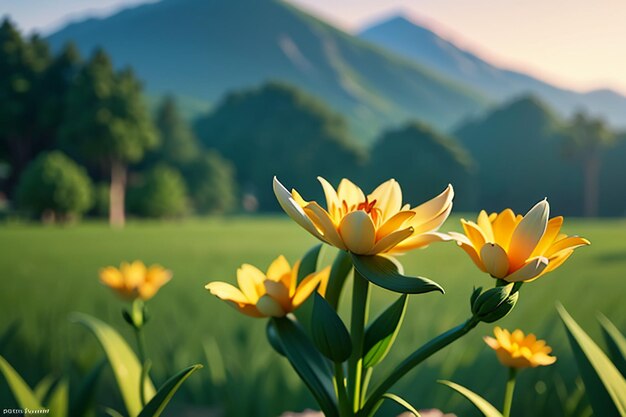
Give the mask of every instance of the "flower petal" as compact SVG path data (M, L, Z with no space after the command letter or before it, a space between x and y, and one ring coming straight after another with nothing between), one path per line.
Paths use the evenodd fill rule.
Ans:
M549 204L547 200L543 200L531 208L514 230L508 252L511 268L516 269L523 265L530 256L540 241L546 231L549 214Z
M545 254L546 257L551 257L557 254L562 251L567 250L572 250L581 246L585 246L590 244L589 240L576 236L571 236L557 241L552 244L548 249Z
M487 271L480 258L478 252L467 236L454 232L450 232L449 234L457 243L470 257L475 264L481 271L486 272Z
M437 215L431 219L425 222L419 222L417 215L407 223L412 226L413 226L415 230L415 234L420 234L428 232L433 232L439 229L448 217L452 209L452 204L449 204L444 210Z
M470 241L473 246L478 250L486 243L486 238L479 226L476 223L462 219L461 221L465 234Z
M520 268L515 271L511 274L503 278L506 282L513 282L528 281L539 276L547 266L549 262L547 258L543 257L537 257L529 260Z
M270 296L266 294L260 298L256 304L256 307L259 312L265 316L280 317L284 317L287 313L283 308L279 302Z
M398 212L402 205L402 195L400 186L395 179L391 179L381 184L367 197L370 202L376 200L376 205L374 206L381 210L383 222L385 221Z
M320 234L315 227L315 226L307 216L302 208L294 199L284 186L280 183L276 177L274 177L273 184L273 189L279 203L283 209L293 220L310 233L319 239L324 241L323 237Z
M237 288L230 284L223 282L211 282L204 287L214 295L223 300L230 301L241 304L247 304L250 302L245 295Z
M449 205L451 205L454 194L453 186L450 183L442 193L430 200L412 209L416 214L416 219L422 219L419 221L423 222L431 219L437 216L447 209Z
M346 248L351 252L357 254L369 254L375 243L375 231L374 226L370 217L365 211L359 210L347 214L342 220L339 229L340 233Z
M401 228L406 221L409 220L415 216L415 213L411 211L402 211L397 213L385 221L378 229L376 233L376 240L381 239L387 235L396 231Z
M124 280L121 272L117 268L109 266L100 270L100 281L110 287L115 289L120 288L124 286Z
M257 268L248 264L244 264L236 271L238 285L241 291L249 301L254 304L264 293L262 285L261 285L265 279L265 275Z
M509 264L507 254L502 247L495 243L487 243L481 248L480 255L483 264L490 275L496 278L502 278L507 275L509 268Z
M297 308L313 293L320 283L322 279L327 278L331 270L325 270L318 272L313 273L304 278L298 286L296 290L295 294L292 300L292 305L295 310Z
M340 249L345 250L346 248L342 239L337 230L335 225L330 217L329 213L315 202L310 202L304 209L306 213L313 222L320 235L322 236L324 241Z
M317 179L321 184L326 198L327 204L327 210L334 219L334 221L338 221L337 217L340 215L339 210L341 206L337 193L334 188L327 180L320 176L318 176Z
M492 228L494 235L495 242L496 242L506 251L508 250L510 243L511 237L516 227L518 222L514 213L511 209L505 209L495 217L492 223Z
M490 223L489 217L485 210L481 210L479 214L477 219L477 223L479 227L483 233L485 237L487 242L496 243L491 222Z
M291 270L291 267L286 259L283 255L281 255L273 261L268 268L266 275L268 279L277 282L281 280L285 274L289 274Z
M345 201L348 207L350 208L359 204L365 201L365 196L362 190L348 179L345 178L341 180L337 190L337 194L340 201Z
M550 246L554 242L558 235L562 226L563 222L563 216L558 216L549 220L547 225L546 230L540 241L530 256L532 257L537 256L542 256Z
M405 252L409 250L426 247L432 243L436 242L440 242L453 240L452 236L443 233L435 232L430 232L428 233L424 233L417 235L413 234L414 236L410 237L391 249L389 252L398 253Z
M373 255L386 252L392 249L401 242L405 240L413 234L413 229L410 227L405 229L396 231L387 235L378 241L370 251L369 255Z
M289 289L282 284L282 282L278 282L267 280L264 283L265 290L267 295L271 297L279 303L284 311L287 312L291 310L291 300L289 294Z

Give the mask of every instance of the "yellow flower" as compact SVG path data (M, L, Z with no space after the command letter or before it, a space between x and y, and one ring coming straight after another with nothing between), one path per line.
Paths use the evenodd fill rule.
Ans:
M148 268L143 262L137 260L131 263L122 262L119 269L112 266L106 267L100 270L100 281L114 290L124 298L133 299L139 298L143 300L147 300L153 297L163 285L164 285L173 277L171 272L158 265L153 265Z
M535 205L525 216L517 215L510 209L488 215L485 211L481 211L476 222L461 220L466 235L452 232L450 234L469 255L476 265L484 272L489 273L492 277L502 279L508 282L532 281L562 265L577 247L591 244L588 240L577 236L568 236L559 232L564 221L562 216L549 219L549 205L546 199Z
M212 294L227 302L244 314L254 317L282 317L296 309L319 287L318 292L324 296L330 272L330 267L310 274L297 285L297 278L300 261L296 262L292 269L285 257L281 255L271 263L266 273L249 264L243 264L237 271L237 279L239 288L224 282L211 282L205 286Z
M342 179L336 191L324 178L318 177L326 196L326 210L314 201L306 202L295 189L289 192L275 177L273 187L277 198L284 211L301 226L322 241L343 250L362 255L373 255L381 253L401 253L409 250L426 246L432 242L450 240L448 235L436 232L451 212L454 193L451 184L438 196L414 208L410 208L409 204L402 205L402 195L400 185L393 179L387 180L366 197L360 188L348 180Z
M495 350L499 360L504 366L515 368L522 368L542 366L553 364L557 358L553 356L549 356L552 350L544 340L538 340L534 334L525 335L521 330L517 329L511 333L507 330L495 326L494 331L495 339L491 337L485 336L484 339L488 346Z

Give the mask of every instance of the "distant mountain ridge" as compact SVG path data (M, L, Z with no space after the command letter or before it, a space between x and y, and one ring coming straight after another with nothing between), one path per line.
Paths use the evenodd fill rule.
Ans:
M461 120L484 111L490 101L479 92L441 76L433 71L339 30L279 0L165 0L124 10L104 19L90 19L69 25L48 37L54 49L69 41L74 41L85 55L98 46L104 47L117 66L131 65L145 83L149 93L170 93L214 103L228 91L257 85L270 80L286 81L316 96L347 117L352 130L367 143L383 128L414 117L446 131Z
M484 93L494 100L505 101L517 96L531 93L536 95L563 114L568 115L583 107L593 114L601 115L614 125L622 127L626 126L626 97L614 91L605 89L581 93L557 87L521 72L500 68L481 58L472 52L458 47L453 43L441 37L427 28L419 25L400 14L367 27L358 34L363 39L369 41L432 69L456 81L474 88Z

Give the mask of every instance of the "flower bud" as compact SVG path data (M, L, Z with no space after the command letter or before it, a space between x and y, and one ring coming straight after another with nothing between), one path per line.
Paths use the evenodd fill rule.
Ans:
M498 320L504 317L512 310L516 303L519 296L518 292L511 293L514 287L513 283L508 285L492 288L478 295L478 290L474 290L472 297L472 312L476 318L483 322L490 323Z

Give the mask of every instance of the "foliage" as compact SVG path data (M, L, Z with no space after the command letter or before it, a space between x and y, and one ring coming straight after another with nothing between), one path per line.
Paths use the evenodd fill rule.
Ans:
M387 131L380 136L372 147L370 161L365 172L366 180L372 187L389 178L394 178L403 185L403 193L408 201L419 201L427 197L438 195L450 182L455 188L455 206L462 210L473 206L474 166L472 158L467 152L454 138L438 133L422 123L410 122L402 127Z
M180 169L184 177L196 212L202 214L217 214L230 212L236 208L237 204L237 183L235 177L235 169L232 163L224 158L215 150L209 150L198 155L190 162Z
M188 208L188 199L186 186L183 178L179 171L165 165L158 165L144 173L140 184L129 189L129 206L131 212L141 216L159 218L169 218L181 216L187 212Z
M338 181L345 173L355 172L363 157L362 151L355 145L348 134L347 127L343 119L318 101L294 88L283 84L271 83L258 88L228 95L212 113L198 121L196 127L197 134L205 146L215 148L237 166L237 178L243 192L253 193L258 200L260 209L265 210L278 208L268 181L275 175L285 178L307 179L313 170L331 181ZM302 187L308 190L318 190L313 178Z
M455 134L477 162L477 208L485 208L491 211L499 211L507 206L518 212L524 212L529 208L528 202L541 200L548 195L556 212L563 214L582 214L581 175L576 172L572 163L564 160L562 153L563 130L559 120L543 103L533 97L523 97L504 105L482 118L466 124L457 130Z
M60 151L55 151L47 153L43 153L28 166L21 176L17 191L17 199L19 206L37 216L41 216L50 213L56 218L61 220L83 214L92 206L93 200L92 183L85 170Z

